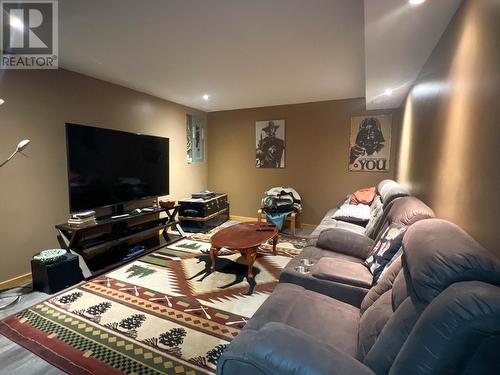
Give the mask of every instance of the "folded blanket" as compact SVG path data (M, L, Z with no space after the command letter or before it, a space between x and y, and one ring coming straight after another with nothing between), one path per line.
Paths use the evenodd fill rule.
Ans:
M289 212L285 212L267 213L266 211L267 222L271 223L277 226L277 227L280 231L283 227L286 217L293 211L287 211Z

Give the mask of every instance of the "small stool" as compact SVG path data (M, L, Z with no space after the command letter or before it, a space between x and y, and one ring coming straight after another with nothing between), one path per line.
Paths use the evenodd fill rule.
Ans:
M53 294L78 283L83 279L82 274L79 267L78 258L75 254L68 253L59 260L51 264L45 264L37 260L32 259L31 264L33 284L33 289L39 291L49 294Z
M286 218L285 220L290 222L290 231L292 236L296 236L296 228L300 228L300 214L295 212L291 212ZM267 216L265 212L261 209L258 210L257 220L260 224L262 220L267 220Z

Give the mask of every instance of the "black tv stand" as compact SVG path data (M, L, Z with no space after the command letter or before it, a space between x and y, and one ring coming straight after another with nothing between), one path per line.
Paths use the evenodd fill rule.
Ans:
M175 206L169 209L157 208L151 211L143 211L137 215L114 218L110 217L98 218L97 223L82 227L73 226L66 223L55 226L58 232L58 239L61 246L79 257L80 267L85 278L91 278L160 248L185 237L185 235L176 218L180 206ZM145 250L137 253L125 261L123 259L130 246L143 245ZM178 234L167 233L169 228L175 228ZM162 217L158 214L165 212L166 216Z

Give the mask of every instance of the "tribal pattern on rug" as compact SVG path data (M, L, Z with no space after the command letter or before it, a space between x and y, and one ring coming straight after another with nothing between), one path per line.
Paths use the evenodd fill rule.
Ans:
M247 265L239 253L221 249L216 272L210 272L210 238L217 229L207 234L196 234L158 250L117 269L82 284L44 302L23 311L0 322L1 333L66 372L73 374L188 374L214 374L218 359L228 344L239 332L276 286L282 269L305 245L305 240L280 236L276 255L272 255L272 244L262 245L254 265L255 280L246 280Z

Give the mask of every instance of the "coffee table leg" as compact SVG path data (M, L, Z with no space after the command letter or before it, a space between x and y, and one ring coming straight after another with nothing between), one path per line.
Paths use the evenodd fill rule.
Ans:
M248 279L252 279L254 278L253 269L253 265L255 261L257 254L257 248L250 250L246 253L246 259L248 267L247 277Z
M277 254L276 249L277 244L279 235L276 235L273 239L273 254L275 255Z
M211 263L211 272L214 272L216 268L216 262L217 256L219 249L215 247L211 247L210 251Z

